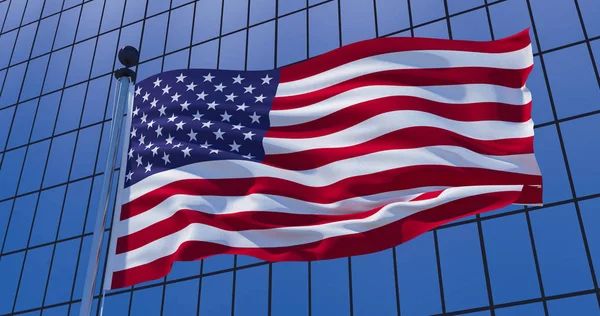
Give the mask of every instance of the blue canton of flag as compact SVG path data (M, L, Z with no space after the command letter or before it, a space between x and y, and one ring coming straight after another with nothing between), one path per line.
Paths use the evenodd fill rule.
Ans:
M130 186L155 173L193 163L211 160L228 159L239 159L261 161L265 155L262 140L269 127L269 113L279 80L279 71L244 71L187 69L164 72L141 81L136 84L126 170L125 187Z

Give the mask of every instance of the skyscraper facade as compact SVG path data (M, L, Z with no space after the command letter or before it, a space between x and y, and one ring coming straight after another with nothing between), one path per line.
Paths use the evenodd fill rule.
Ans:
M119 168L109 175L104 173L115 89L114 69L120 67L116 57L119 48L128 44L140 49L140 64L136 68L138 80L162 71L185 68L264 70L299 62L347 44L369 38L393 36L485 40L499 39L528 28L533 44L535 66L526 84L532 92L536 155L544 178L544 207L527 208L513 206L450 223L395 248L368 255L315 262L268 263L246 256L221 255L198 261L176 263L167 278L105 293L104 315L584 315L600 315L600 103L600 3L595 0L120 0L0 0L0 315L78 315L102 181L106 176L117 177ZM93 309L97 314L114 203L113 186Z

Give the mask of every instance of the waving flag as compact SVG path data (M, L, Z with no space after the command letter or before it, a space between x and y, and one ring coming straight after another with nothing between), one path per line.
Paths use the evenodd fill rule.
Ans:
M218 254L237 254L253 256L268 261L310 261L371 253L395 246L449 221L513 204L542 204L541 175L534 155L531 95L525 84L534 62L527 30L499 41L481 42L415 38L381 38L355 43L294 65L267 71L245 71L190 69L162 72L136 84L132 115L110 245L105 288L121 288L167 275L174 261L190 261Z

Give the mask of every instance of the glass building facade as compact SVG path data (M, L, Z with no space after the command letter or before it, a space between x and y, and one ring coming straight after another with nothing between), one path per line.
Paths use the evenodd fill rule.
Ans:
M600 2L593 0L90 0L0 0L0 315L78 315L102 179L108 175L104 174L115 80L111 71L120 66L116 59L118 48L128 44L139 48L142 58L137 70L139 80L158 72L181 68L269 69L297 62L359 40L389 36L410 36L481 40L499 39L530 27L536 65L527 83L533 94L533 116L535 123L535 149L544 179L544 207L527 208L514 206L450 223L395 248L368 255L309 263L268 263L245 256L218 256L199 261L177 263L166 278L106 293L104 315L456 315L600 315L600 120ZM99 278L103 276L107 249L104 243ZM109 217L104 233L106 242L111 232ZM100 294L102 282L97 282L96 294ZM94 312L99 312L96 298Z

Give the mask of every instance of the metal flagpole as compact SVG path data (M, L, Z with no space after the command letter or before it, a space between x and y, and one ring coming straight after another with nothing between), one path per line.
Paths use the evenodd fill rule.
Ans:
M117 80L117 90L115 102L113 106L111 128L107 162L105 167L102 188L93 235L86 276L80 309L80 316L89 316L90 314L101 252L101 248L110 196L110 191L113 181L112 173L116 166L119 140L121 136L124 107L128 104L131 85L136 81L136 73L128 68L137 65L139 58L139 52L134 47L126 46L120 49L118 56L120 62L126 67L115 70L115 76Z

